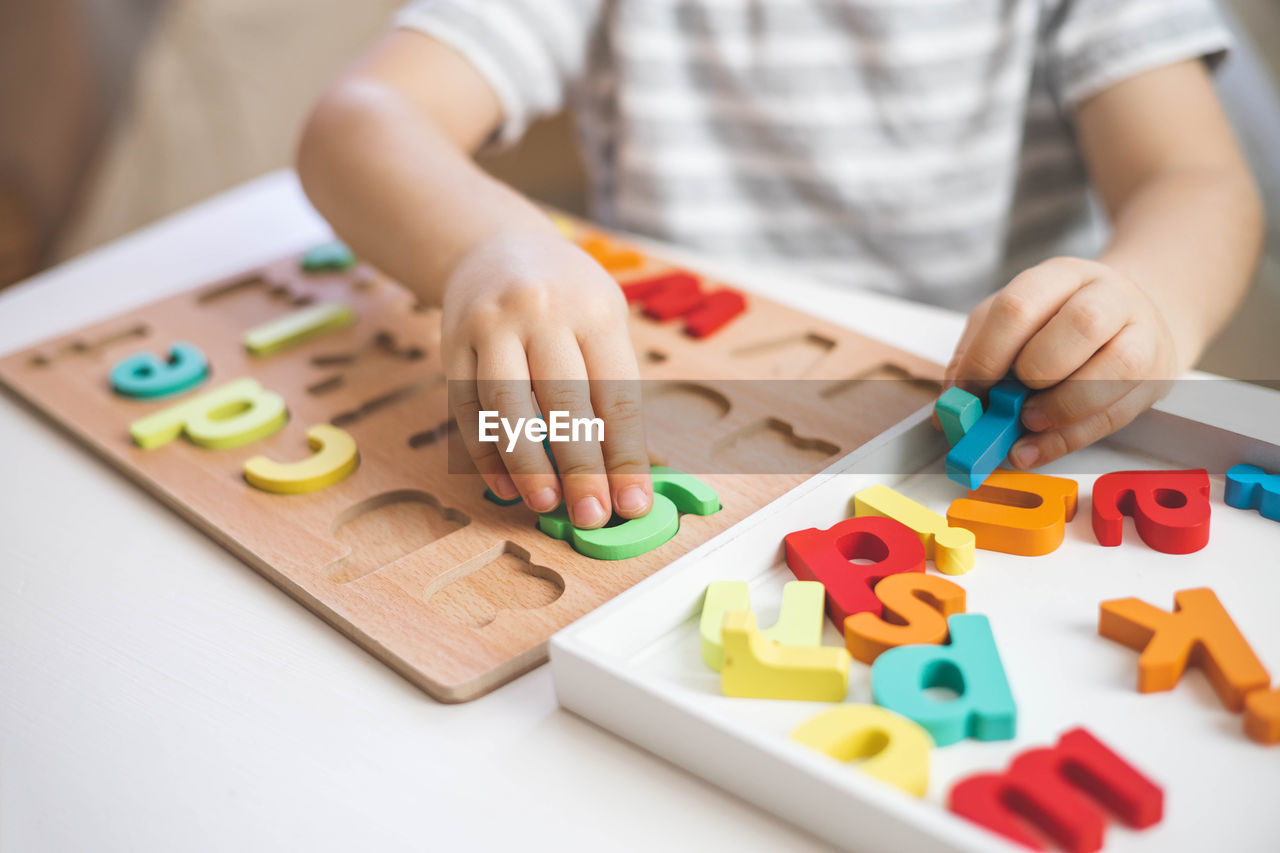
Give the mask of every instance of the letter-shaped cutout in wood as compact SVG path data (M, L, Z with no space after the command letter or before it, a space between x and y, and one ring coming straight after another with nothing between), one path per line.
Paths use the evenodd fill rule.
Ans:
M113 391L123 396L142 398L157 398L175 395L193 388L207 377L209 366L205 354L197 347L188 343L176 341L171 344L168 359L163 359L148 351L139 352L120 361L111 369L110 380Z
M1224 705L1233 712L1242 710L1247 693L1270 684L1269 675L1213 591L1205 587L1175 592L1175 610L1169 613L1136 598L1103 601L1100 606L1098 629L1100 635L1141 652L1138 663L1138 691L1144 693L1172 690L1190 663L1202 669Z
M1210 524L1209 478L1205 469L1185 470L1124 471L1105 474L1097 478L1092 489L1092 525L1098 542L1105 546L1121 545L1124 515L1131 515L1141 539L1151 548L1165 553L1184 554L1200 550L1208 543Z
M913 530L925 547L926 557L933 560L939 571L951 575L962 574L972 569L975 559L975 535L969 530L949 524L948 519L888 487L880 484L860 490L853 497L853 513L856 517L877 516L895 519Z
M144 449L153 449L168 443L185 433L193 443L211 449L229 449L253 442L279 430L288 419L284 399L278 394L265 390L257 380L245 376L131 422L129 430L134 442Z
M980 418L983 412L980 397L954 386L941 393L935 404L935 412L949 446L954 447Z
M951 524L973 531L978 548L1025 556L1039 556L1054 552L1065 539L1066 523L1074 518L1077 508L1078 486L1075 480L1025 472L1000 469L993 472L979 488L970 492L970 497L953 500L946 518Z
M821 582L827 591L827 612L835 624L842 629L848 616L865 611L880 614L883 606L872 590L875 583L893 574L908 572L925 572L925 549L915 532L896 520L877 516L866 516L842 520L827 530L812 528L786 534L784 541L786 562L798 579ZM871 560L870 564L853 563L852 560Z
M314 454L303 460L290 463L278 463L264 456L255 456L245 462L243 472L246 480L257 489L280 494L295 494L315 491L342 480L356 469L359 460L356 442L346 431L328 424L318 424L309 428L306 435L309 447Z
M1280 473L1269 474L1259 467L1246 464L1238 464L1228 469L1225 476L1225 487L1224 500L1229 506L1245 509L1255 509L1264 517L1274 521L1280 521Z
M1024 431L1020 419L1023 404L1031 390L1015 379L1005 379L990 389L987 409L947 454L945 464L948 478L970 489L977 489L1007 456L1014 443Z
M1017 755L1003 773L980 773L961 780L949 791L948 808L954 813L1028 848L1039 850L1046 849L1039 835L1027 829L1027 821L1071 853L1092 853L1102 848L1106 824L1105 813L1096 805L1100 802L1131 828L1145 829L1161 821L1163 813L1163 790L1082 727L1063 733L1055 747L1029 750Z
M541 531L554 538L568 541L577 552L594 559L617 560L639 556L660 546L672 538L679 531L679 515L683 513L704 516L713 514L721 508L715 492L695 477L669 468L654 465L651 469L654 493L653 506L648 514L639 518L627 520L615 526L589 530L578 529L571 524L563 505L550 513L540 515L538 525Z
M783 645L816 647L820 645L822 636L825 592L820 582L792 581L784 584L778 618L773 627L760 631L766 639ZM744 581L717 581L708 585L704 594L700 620L701 647L703 660L712 670L721 671L723 662L722 626L725 614L732 611L751 610L748 584Z
M1244 728L1247 735L1258 743L1269 744L1280 743L1280 687L1270 689L1256 689L1247 694L1245 702Z
M891 575L878 582L873 591L882 604L882 615L864 611L849 617L844 624L844 633L847 649L854 658L865 663L872 663L886 650L904 645L943 644L948 638L948 617L965 611L965 589L944 578L934 575L913 572Z
M874 701L924 726L939 747L969 737L985 741L1013 739L1016 731L1016 707L986 615L956 614L947 618L951 642L946 645L908 645L889 649L879 656L872 665L871 678ZM936 699L925 693L926 688L947 687L958 695L952 699Z
M798 647L784 646L766 639L757 628L754 614L749 611L733 611L725 615L722 630L724 658L721 673L721 687L724 695L734 697L841 702L847 693L850 662L849 653L843 647Z
M924 797L928 787L930 754L934 744L927 731L912 721L888 709L868 704L843 704L810 718L791 733L792 739L843 762L863 759L857 766L858 770L917 797Z
M254 356L265 356L353 324L356 318L349 306L340 302L329 302L302 308L246 331L243 338L244 345Z

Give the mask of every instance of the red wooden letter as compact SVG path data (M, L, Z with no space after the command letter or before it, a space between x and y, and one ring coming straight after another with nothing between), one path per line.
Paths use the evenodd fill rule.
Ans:
M784 538L786 562L798 579L822 582L826 590L827 612L836 625L843 629L846 618L852 614L869 611L877 615L882 615L882 604L872 591L875 583L887 576L903 572L923 572L925 568L925 549L916 533L896 520L877 516L865 516L843 520L827 530L812 528L791 533ZM869 564L851 563L855 559L872 560Z
M1199 550L1208 543L1210 513L1208 473L1203 469L1175 471L1127 471L1104 474L1095 481L1092 493L1092 520L1094 532L1101 545L1117 546L1121 543L1124 515L1132 515L1140 538L1152 548L1165 553L1184 554Z
M1146 828L1160 821L1163 809L1163 793L1160 788L1081 727L1064 733L1055 748L1032 749L1017 756L1004 773L977 774L962 780L951 789L948 805L951 811L1027 847L1038 850L1045 849L1039 838L1023 824L1028 820L1071 853L1091 853L1102 848L1106 817L1094 802L1104 804L1125 823L1135 828Z

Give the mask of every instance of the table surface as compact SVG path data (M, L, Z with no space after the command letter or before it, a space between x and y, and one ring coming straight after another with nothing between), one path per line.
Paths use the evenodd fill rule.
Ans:
M0 396L0 519L0 850L309 849L601 848L822 849L818 841L557 707L545 665L472 704L438 705L78 445L7 396ZM0 296L0 350L10 351L314 243L329 234L288 172L259 179L17 286ZM668 253L797 308L820 304L831 319L938 361L946 360L964 322L958 314L866 293L839 293L776 271ZM1280 395L1242 389L1257 405L1233 407L1252 420L1263 406L1280 414Z

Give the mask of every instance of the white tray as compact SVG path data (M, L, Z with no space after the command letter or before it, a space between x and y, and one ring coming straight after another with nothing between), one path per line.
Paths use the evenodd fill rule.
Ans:
M945 810L946 794L957 780L974 772L1003 770L1016 752L1055 743L1059 733L1081 724L1165 788L1165 815L1160 825L1138 832L1110 819L1105 842L1108 850L1280 851L1280 748L1259 745L1243 735L1241 715L1225 710L1201 673L1193 668L1171 693L1137 693L1137 653L1097 635L1098 604L1105 599L1135 596L1168 610L1178 589L1212 587L1273 676L1280 675L1280 524L1222 503L1222 471L1240 461L1280 470L1280 448L1262 439L1280 436L1276 421L1264 416L1260 429L1214 427L1168 411L1152 410L1105 442L1043 469L1080 482L1079 510L1061 549L1035 559L979 550L975 569L953 579L966 588L968 612L988 614L1018 708L1018 737L1002 742L965 741L932 751L928 796L915 799L788 739L789 731L830 704L726 698L719 693L719 676L701 661L697 620L703 590L715 579L747 579L760 624L773 623L783 583L794 578L782 559L781 540L790 530L829 526L845 517L848 499L859 488L884 482L939 512L963 492L943 475L944 444L924 409L819 475L552 637L549 658L561 705L842 848L872 851L1022 850ZM1092 480L1112 470L1203 467L1213 472L1211 542L1199 553L1174 557L1148 548L1127 519L1123 546L1108 549L1097 544L1090 527ZM854 660L846 702L870 702L869 667ZM841 635L827 619L825 645L842 645Z

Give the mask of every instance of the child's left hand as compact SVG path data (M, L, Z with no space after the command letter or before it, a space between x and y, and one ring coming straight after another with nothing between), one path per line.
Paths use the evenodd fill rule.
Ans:
M1023 470L1045 464L1106 436L1129 423L1165 394L1176 371L1177 361L1173 337L1158 307L1138 285L1105 263L1075 258L1052 258L1024 272L973 310L945 375L946 381L978 394L1010 373L1037 392L1026 400L1021 420L1031 434L1021 437L1009 454L1010 463Z

